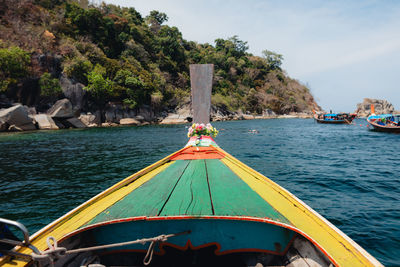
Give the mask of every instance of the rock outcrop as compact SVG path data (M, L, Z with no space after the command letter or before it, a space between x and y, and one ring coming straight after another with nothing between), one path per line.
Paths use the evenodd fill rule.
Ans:
M84 128L88 127L77 118L70 118L66 120L65 119L64 124L68 124L66 125L69 126L73 128Z
M188 121L186 116L182 116L178 114L170 113L170 114L159 123L162 124L180 124L187 123Z
M383 114L392 113L394 112L394 108L392 104L386 100L380 100L376 99L364 98L364 102L357 104L357 110L354 112L357 113L359 117L367 117L372 114L371 113L371 105L373 104L375 108L375 114Z
M29 116L28 112L28 108L19 104L16 105L11 107L7 109L0 110L0 127L1 129L12 130L20 130L24 131L31 130L36 130L36 127L33 121Z
M121 119L128 118L133 118L140 121L145 121L150 122L154 120L154 113L150 107L148 106L143 106L137 109L129 109L120 104L110 104L107 110L106 109L104 114L105 118L105 122L108 123L120 123Z
M168 114L165 118L161 120L160 124L180 124L189 122L190 118L192 117L189 106L183 106L174 113L168 113Z
M58 100L47 112L47 114L51 116L53 118L57 118L64 119L73 117L74 115L71 102L67 99L66 98L64 99Z
M137 120L133 118L124 118L120 120L119 124L122 125L140 125L140 121Z
M59 128L52 118L49 115L45 114L35 114L37 115L33 115L34 120L37 122L38 126L39 129L46 130L54 130L59 129Z
M88 127L96 127L100 125L101 125L101 115L100 111L96 112L94 113L96 114L93 114L89 112L86 114L82 114L79 116L79 120L83 123Z
M69 99L72 105L74 110L81 110L85 105L86 97L87 93L84 89L83 91L84 85L80 83L76 83L72 80L68 78L64 75L63 74L60 78L60 85L62 89L63 93L67 99Z

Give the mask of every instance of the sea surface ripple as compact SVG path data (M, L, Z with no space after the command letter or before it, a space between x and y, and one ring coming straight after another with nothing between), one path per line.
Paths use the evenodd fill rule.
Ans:
M245 121L216 122L212 125L221 131L215 141L226 151L287 189L339 228L386 266L400 266L400 140L400 135L367 131L365 120L359 119L352 125L320 125L309 119L272 119ZM183 147L187 140L186 133L188 124L171 126L160 126L97 128L78 130L41 131L29 133L0 134L0 217L17 220L26 225L31 234L120 180ZM248 131L257 129L258 133L252 133Z

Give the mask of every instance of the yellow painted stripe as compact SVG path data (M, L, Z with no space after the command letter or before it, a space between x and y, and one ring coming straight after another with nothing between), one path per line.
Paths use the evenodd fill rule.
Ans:
M99 200L91 205L85 209L70 217L67 221L60 225L56 227L45 235L43 234L37 237L32 243L37 248L42 251L48 247L46 242L47 236L53 236L56 240L60 240L64 236L69 233L74 231L82 226L91 220L101 212L118 201L150 179L170 166L173 162L169 162L159 167L140 177L137 181L119 189ZM18 251L24 253L30 253L31 249L23 248ZM23 264L18 266L24 266L25 262Z
M119 182L81 205L45 227L36 233L30 238L31 244L38 248L40 250L45 250L47 247L46 239L48 236L52 236L59 240L64 236L73 231L79 228L94 218L99 213L122 198L127 194L155 176L175 162L168 160L177 153L179 153L185 148L183 148L178 151L143 169ZM23 261L15 260L11 263L7 263L9 258L3 256L0 260L0 266L25 266L29 263ZM25 248L18 248L16 252L30 254L32 250Z
M261 174L252 169L218 147L217 149L226 154L225 158L220 160L223 162L265 200L284 216L297 228L309 236L320 246L325 250L332 259L334 259L339 266L382 266L378 261L342 232L320 215L309 207L303 202L286 190Z

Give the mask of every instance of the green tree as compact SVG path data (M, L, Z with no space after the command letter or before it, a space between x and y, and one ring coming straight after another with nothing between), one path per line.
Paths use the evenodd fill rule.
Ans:
M92 97L102 106L104 105L112 93L112 83L109 79L105 78L104 77L104 76L106 72L105 68L97 64L94 69L90 72L88 73L87 77L88 81L88 85L85 87L83 89L89 92Z
M7 91L9 87L16 83L17 83L18 79L25 78L28 74L28 69L30 62L30 57L29 53L25 51L18 47L12 46L14 47L0 49L0 91Z
M245 42L239 39L237 35L234 36L226 40L220 38L215 40L215 44L216 51L220 51L225 53L228 57L232 56L238 58L244 56L249 47L247 46L247 42Z
M127 16L129 21L135 23L133 24L139 25L144 22L144 21L141 15L135 8L131 7L128 9L128 13L129 15Z
M138 103L144 103L146 95L145 85L139 77L135 77L131 71L124 69L120 69L116 74L114 80L118 85L125 88L125 97L122 102L130 108L135 108Z
M59 96L62 92L62 90L58 79L56 78L52 78L51 74L47 72L45 72L40 78L39 83L40 91L40 95L46 97L55 97Z
M154 24L155 23L159 25L161 25L165 22L168 21L168 16L164 13L154 10L152 10L148 16L146 18L150 24Z
M150 12L150 14L146 17L146 21L150 27L151 31L154 33L158 33L158 32L160 29L162 24L168 20L167 14L154 10Z
M263 50L262 52L263 56L267 63L269 68L272 70L279 69L280 71L281 67L280 69L282 63L283 57L282 55L268 50Z
M75 57L75 58L68 60L64 63L64 71L67 75L69 77L74 79L78 82L85 84L89 83L88 82L88 73L92 70L93 66L91 62L85 58L81 57Z
M180 31L176 27L162 26L159 32L159 36L158 40L160 45L160 49L163 53L164 55L169 57L179 65L179 63L184 63L185 60L184 49L182 45L182 35Z

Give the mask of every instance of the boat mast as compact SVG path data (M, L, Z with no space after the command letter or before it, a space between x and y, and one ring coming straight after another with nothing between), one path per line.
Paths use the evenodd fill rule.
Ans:
M193 120L194 123L202 123L206 124L210 122L211 100L211 95L212 85L214 66L213 64L190 64L191 93L191 97Z

